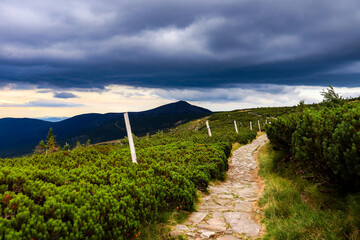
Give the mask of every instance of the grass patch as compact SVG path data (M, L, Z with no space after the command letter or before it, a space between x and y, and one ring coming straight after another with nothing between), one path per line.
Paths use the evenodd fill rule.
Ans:
M237 142L232 144L231 157L233 153L233 152L243 146L245 145L243 144L241 144Z
M171 239L169 236L170 231L172 230L172 226L185 222L189 215L189 212L185 211L176 211L172 212L165 212L161 214L161 217L159 222L155 224L146 225L141 231L141 233L137 238L137 239L144 240L156 240Z
M259 164L259 175L264 179L266 186L264 190L262 198L258 202L260 207L264 208L264 217L263 222L266 226L266 234L263 239L352 239L350 240L360 239L360 194L342 195L328 189L324 194L317 184L305 179L299 174L297 174L296 167L292 162L283 162L284 154L273 150L272 145L268 143L261 148L258 154Z
M265 134L265 132L263 131L259 132L258 130L256 138L257 137L258 137Z

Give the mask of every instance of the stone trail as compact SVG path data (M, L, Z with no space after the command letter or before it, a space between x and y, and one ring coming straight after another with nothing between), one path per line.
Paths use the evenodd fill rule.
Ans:
M209 187L209 194L202 198L197 211L192 213L184 224L176 225L170 234L173 238L181 235L185 236L189 239L194 240L206 239L233 240L246 238L249 239L256 239L259 235L261 227L254 219L255 213L253 205L259 197L260 187L257 182L254 173L257 163L253 156L253 152L267 142L267 136L264 134L256 139L251 143L241 147L235 151L229 164L229 169L227 173L227 180L219 185Z

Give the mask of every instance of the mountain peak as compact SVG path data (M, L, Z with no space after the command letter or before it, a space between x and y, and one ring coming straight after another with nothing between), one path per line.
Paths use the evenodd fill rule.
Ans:
M175 115L182 114L190 114L194 113L211 114L211 111L207 109L192 105L185 101L182 100L175 102L164 105L161 106L141 113L147 115L170 115L177 114Z
M192 105L187 102L188 101L181 100L178 101L174 103L177 104L181 104Z

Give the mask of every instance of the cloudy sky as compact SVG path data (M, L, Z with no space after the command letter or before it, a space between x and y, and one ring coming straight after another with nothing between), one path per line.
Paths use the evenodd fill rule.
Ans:
M136 0L90 0L86 1L68 0L59 1L49 0L0 0L0 117L63 117L90 112L109 112L140 111L178 100L184 100L214 110L227 110L252 107L294 105L303 99L309 103L321 101L320 91L330 84L345 97L360 96L360 1L356 0L306 0L298 1L276 0L183 0L179 1L159 0L142 1Z

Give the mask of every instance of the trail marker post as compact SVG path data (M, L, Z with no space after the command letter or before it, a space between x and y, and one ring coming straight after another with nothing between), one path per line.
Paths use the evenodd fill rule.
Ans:
M234 122L236 133L238 133L238 130L236 120L234 120Z
M137 163L137 159L135 149L134 143L132 135L131 127L127 111L125 114L124 112L124 116L126 127L127 133L130 149L133 163Z
M250 130L252 130L252 122L250 120Z
M206 121L206 124L209 136L211 137L212 136L210 128L208 121Z
M261 132L261 128L259 120L258 121L259 132Z

